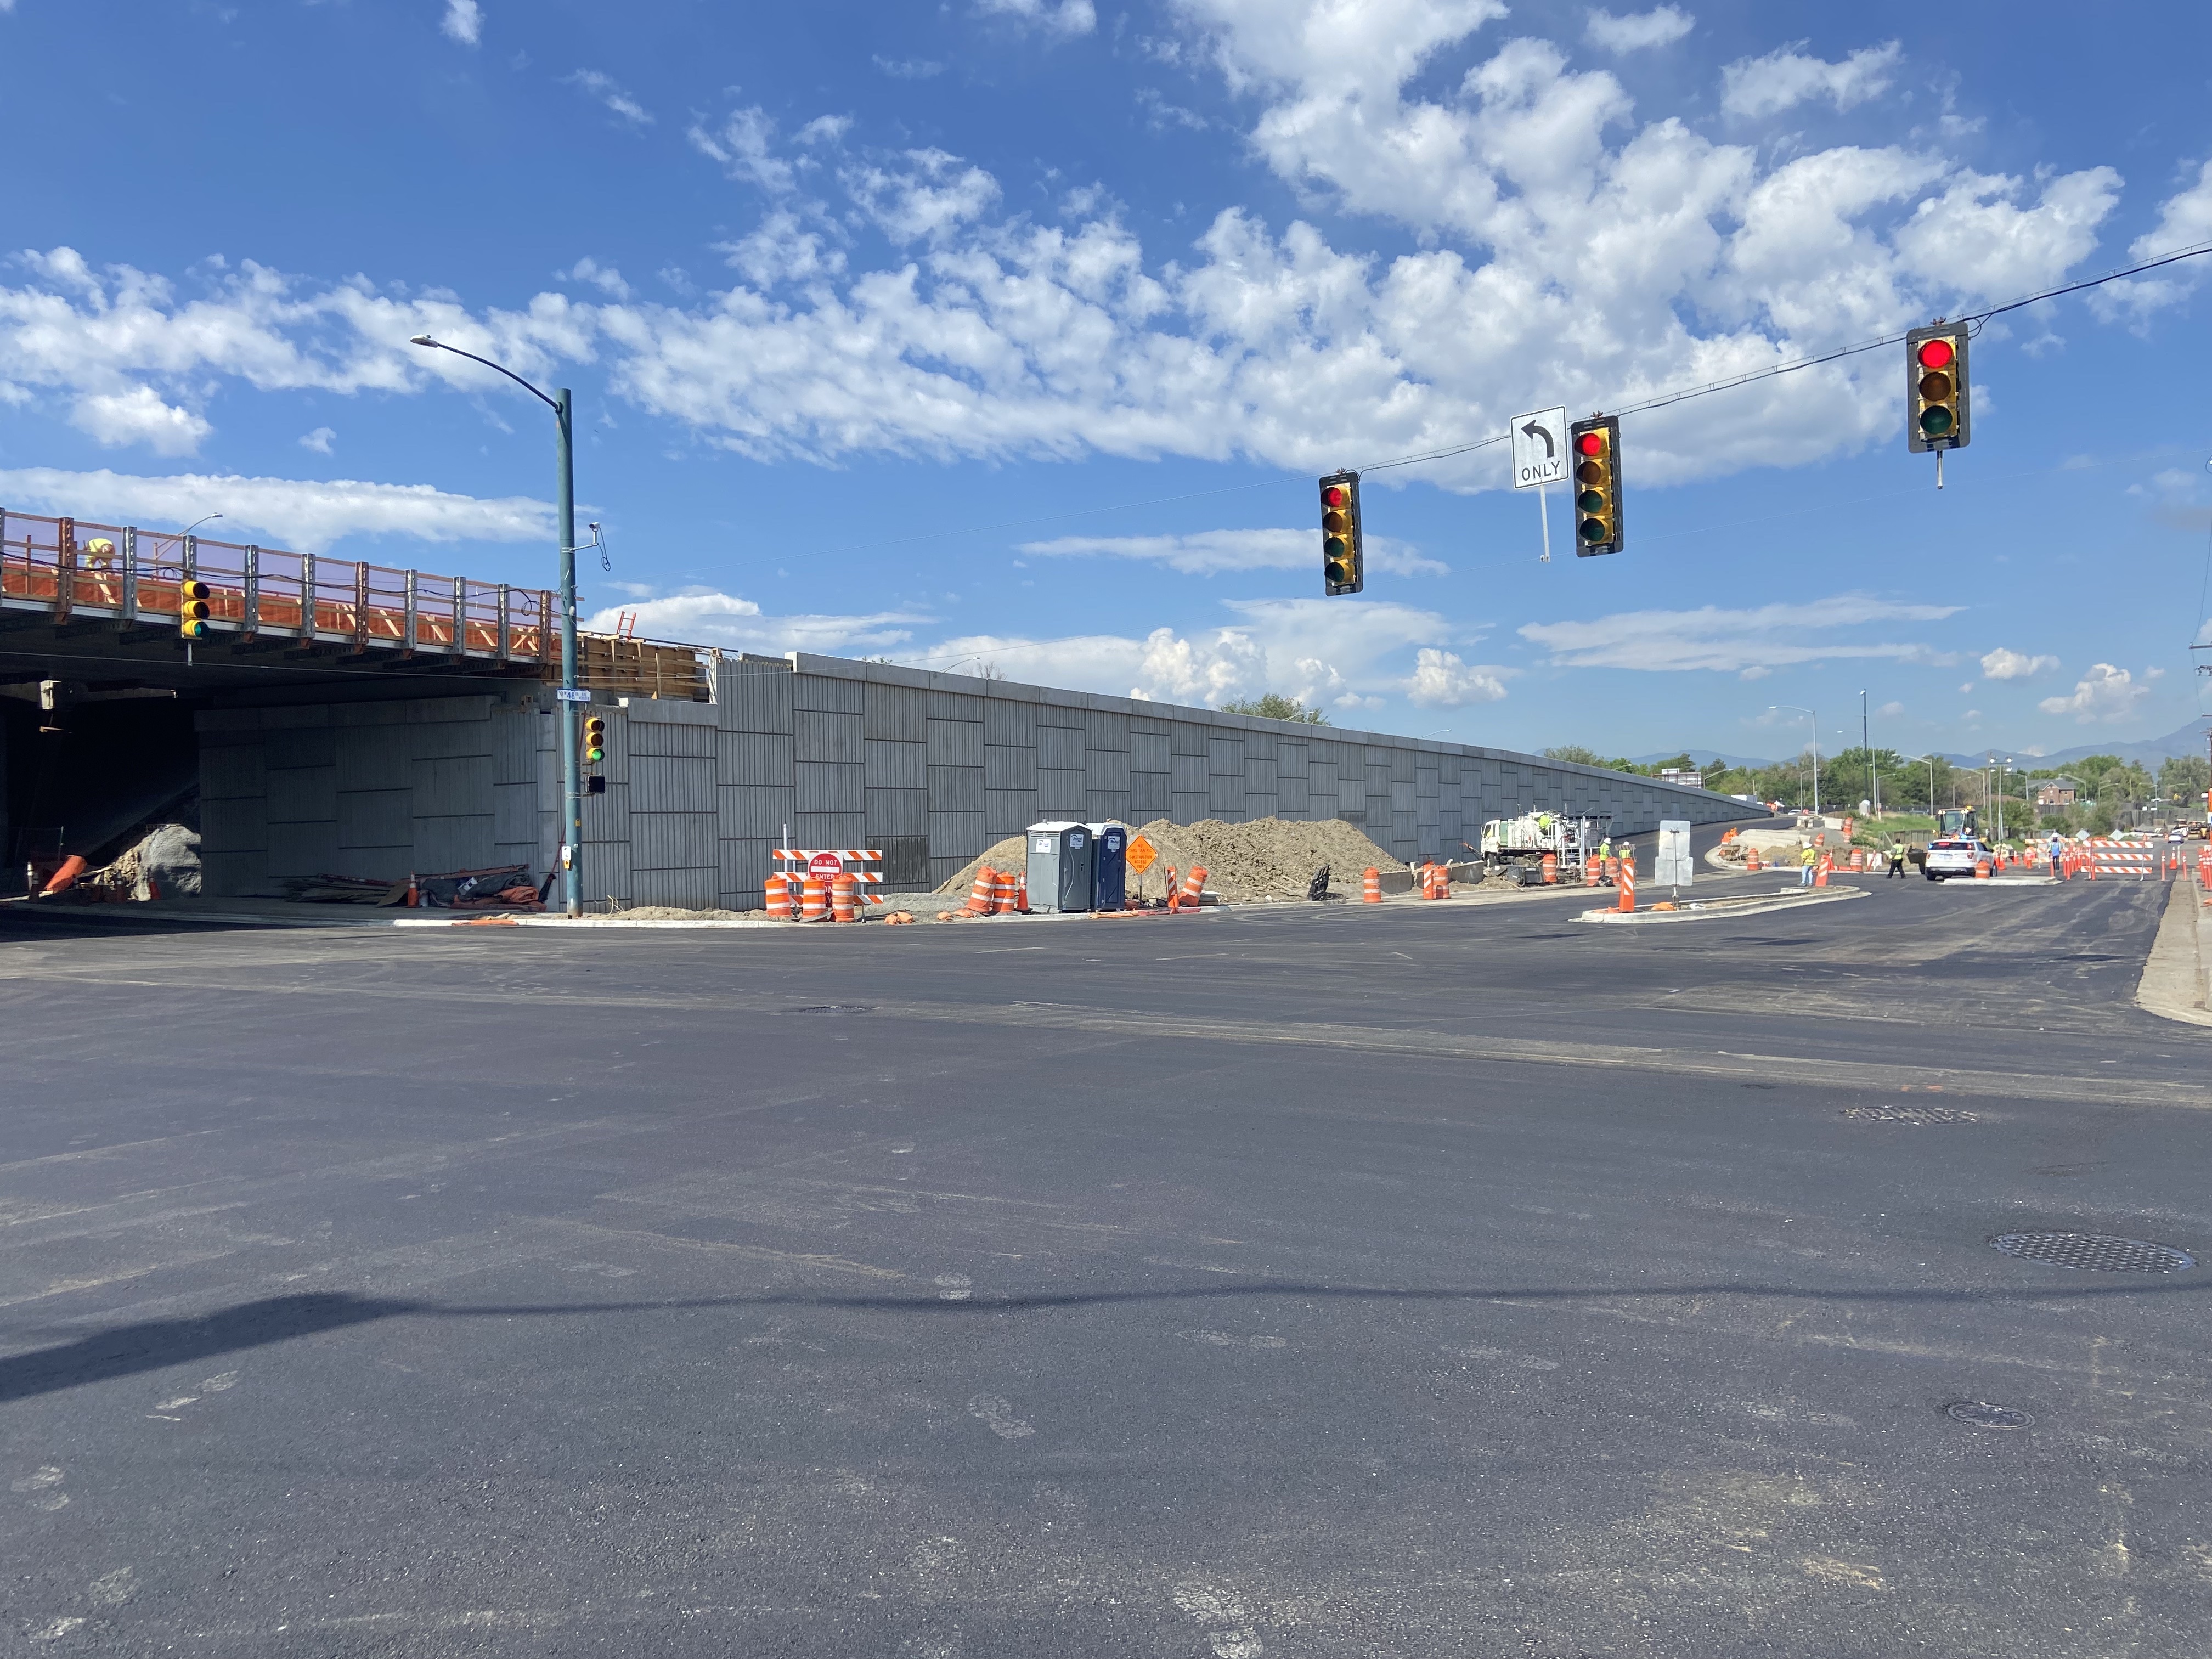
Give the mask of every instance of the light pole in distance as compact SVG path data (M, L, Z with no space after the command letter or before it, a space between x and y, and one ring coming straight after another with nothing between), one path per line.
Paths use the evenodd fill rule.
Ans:
M1807 713L1812 729L1814 813L1816 817L1820 815L1817 716L1812 709L1795 705L1770 705L1770 712L1783 710Z
M587 698L578 689L572 414L572 392L564 387L550 396L500 363L440 341L427 333L411 337L410 343L421 348L447 350L488 367L514 380L554 411L557 432L559 575L562 615L562 676L559 693L563 804L560 853L565 915L580 917L581 790L578 728L574 704ZM456 630L465 625L463 618L455 618Z

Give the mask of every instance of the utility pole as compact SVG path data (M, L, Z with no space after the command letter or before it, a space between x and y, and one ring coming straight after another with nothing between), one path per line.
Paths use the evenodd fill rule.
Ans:
M1869 720L1867 692L1863 688L1861 692L1863 738L1862 744L1869 784L1868 796L1873 814L1877 819L1880 815L1878 782L1875 772L1873 755L1870 744L1870 727Z

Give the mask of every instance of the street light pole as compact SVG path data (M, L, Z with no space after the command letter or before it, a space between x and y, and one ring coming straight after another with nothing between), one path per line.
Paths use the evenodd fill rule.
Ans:
M562 612L560 719L562 780L562 840L559 851L564 913L570 919L580 918L580 860L582 802L577 713L578 678L572 410L572 392L563 387L550 396L501 364L422 334L410 337L414 346L453 352L505 375L549 406L556 419L557 443L558 569ZM455 617L456 632L465 626L465 618Z

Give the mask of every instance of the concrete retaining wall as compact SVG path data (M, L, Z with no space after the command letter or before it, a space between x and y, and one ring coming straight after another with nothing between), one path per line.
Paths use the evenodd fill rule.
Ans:
M1455 852L1489 818L1537 809L1613 815L1616 831L1650 830L1663 817L1709 823L1756 815L1729 797L1504 750L1325 727L804 654L720 659L711 704L633 698L609 707L605 793L586 798L582 869L589 902L758 908L774 846L882 849L887 888L933 887L996 841L1042 819L1346 819L1406 860ZM217 711L201 716L209 891L252 893L285 876L319 872L380 875L527 860L542 874L558 848L558 759L550 692L513 686L499 696Z

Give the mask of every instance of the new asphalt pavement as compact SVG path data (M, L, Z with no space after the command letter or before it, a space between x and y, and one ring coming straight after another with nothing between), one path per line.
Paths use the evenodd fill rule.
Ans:
M2212 1346L2203 1266L2069 1268L1991 1246L2018 1232L2117 1236L2198 1255L2212 1244L2212 1036L2131 1006L2165 890L2134 881L2035 887L1869 880L1862 898L1727 921L1591 927L1574 895L1498 905L1290 906L1185 917L629 934L489 927L0 935L0 1652L117 1656L1915 1656L2042 1659L2212 1652Z

